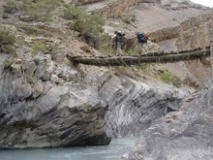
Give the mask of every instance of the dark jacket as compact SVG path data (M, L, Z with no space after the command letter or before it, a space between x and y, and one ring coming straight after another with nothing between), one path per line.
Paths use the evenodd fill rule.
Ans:
M149 36L144 33L137 33L137 37L138 43L147 43L148 38L149 39L148 37Z

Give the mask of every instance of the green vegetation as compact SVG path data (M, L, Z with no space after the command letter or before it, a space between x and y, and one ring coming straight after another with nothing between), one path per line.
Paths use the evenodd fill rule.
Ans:
M2 18L5 19L9 18L9 14L5 12L2 13Z
M102 27L104 23L104 22L101 16L97 14L87 15L84 18L84 14L75 19L74 21L71 25L71 29L72 29L79 32L81 37L89 44L94 47L98 49L100 44L98 43L100 40L100 36L103 31Z
M139 53L134 50L129 50L129 52L128 50L126 54L129 55L139 55L137 54Z
M72 6L66 6L68 7L64 9L63 12L63 18L70 20L72 19L76 19L76 20L85 18L86 16L87 18L87 12L86 14L85 10Z
M107 34L104 34L101 38L101 42L102 42L100 46L100 51L105 54L108 55L112 54L113 52L114 54L112 46L112 41L111 37Z
M179 86L181 85L181 81L178 77L174 76L171 72L167 71L164 71L160 73L160 79L164 82L170 84L172 84L178 87Z
M141 70L144 71L151 65L147 63L143 63L145 64L141 64L137 67Z
M85 10L72 6L70 6L65 9L64 10L64 16L62 16L66 19L71 19L73 20L71 24L70 25L70 29L74 30L80 33L80 37L87 43L95 48L99 48L100 46L100 35L101 35L103 31L102 26L104 25L104 21L102 17L98 14L94 14L88 15Z
M183 3L181 4L185 5L189 5L189 1L187 0L185 0L181 2Z
M9 53L13 51L13 46L16 41L16 37L5 27L0 27L0 52L2 52Z
M35 55L40 52L44 53L48 53L49 51L48 47L43 43L39 42L37 42L33 44L32 47L33 51L33 55Z
M120 17L124 23L130 24L136 21L136 18L134 14L132 14L128 13L130 14L125 14Z
M5 6L4 4L4 13L12 14L16 13L19 9L19 2L16 1L18 0L8 0L6 4Z
M13 64L13 60L11 59L6 59L4 62L4 69L8 68Z
M35 26L30 25L26 25L20 24L22 25L18 25L16 26L18 31L24 32L25 34L32 35L41 35L45 37L52 37L56 34L50 33L52 32L42 29L38 28Z
M27 16L25 17L27 18L22 18L22 20L27 21L41 21L43 22L49 20L48 17L49 19L49 15L48 15L46 11L45 13L45 7L43 6L38 5L34 5L28 6L29 5L24 5L24 11Z
M15 14L13 13L19 12L24 13L22 14L28 17L26 19L29 21L44 21L49 20L51 14L49 13L52 11L57 7L61 5L62 4L61 0L46 0L38 1L34 0L34 4L32 1L26 0L18 0L20 1L14 0L7 0L7 2L4 6L4 13L11 14Z
M26 15L30 16L30 20L33 21L44 21L49 20L51 14L50 14L56 7L61 5L61 1L59 0L45 0L39 1L35 3L29 3L29 1L25 0L23 0L22 9ZM25 1L27 2L24 2Z

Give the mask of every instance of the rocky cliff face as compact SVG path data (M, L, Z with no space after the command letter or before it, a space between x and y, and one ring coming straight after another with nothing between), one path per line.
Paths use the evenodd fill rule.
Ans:
M210 82L207 88L202 91L198 92L198 98L189 103L185 103L180 110L181 111L171 113L157 121L144 132L143 135L138 142L136 147L134 151L129 153L129 155L125 155L121 160L128 160L126 159L137 160L142 159L146 160L151 159L155 160L160 159L188 160L193 159L213 159L212 153L213 149L212 145L212 138L211 136L213 132L212 119L212 92L212 82Z
M175 1L177 0L161 0L161 1L153 3L140 3L136 6L133 9L136 16L137 23L136 24L136 28L141 30L145 32L154 32L159 30L178 26L183 22L189 19L190 18L198 16L204 14L209 13L211 10L208 8L193 4L189 1L181 0Z
M190 48L202 48L209 47L211 42L213 30L213 12L210 13L205 15L202 15L195 18L190 19L190 20L183 23L182 23L180 31L180 35L176 42L177 48L181 48L186 50ZM197 82L200 86L204 86L205 82L209 79L208 78L212 76L212 61L210 57L205 59L201 59L197 61L187 62L185 63L191 74L192 73L196 78Z
M26 60L21 63L13 63L5 69L5 60L9 56L2 54L1 57L0 103L0 138L0 148L29 148L52 147L66 146L87 145L94 145L107 144L110 142L110 138L106 135L104 118L106 111L106 103L98 97L98 95L89 87L81 83L77 83L79 80L79 74L76 70L64 65L58 64L52 61L49 55L46 56L41 54L28 61Z
M81 66L78 70L53 61L51 56L40 54L35 57L24 60L14 59L12 64L5 66L6 60L9 56L2 54L1 59L0 102L0 121L1 131L0 148L32 148L49 147L108 144L110 141L110 137L117 137L141 133L146 128L156 119L171 111L179 108L181 101L187 93L179 89L167 85L159 84L152 84L148 85L126 76L118 75L116 73L104 68L88 67Z
M179 109L181 100L190 92L186 89L178 89L174 87L160 83L152 83L146 84L142 82L137 81L136 79L117 74L116 73L106 69L99 70L95 68L91 70L87 68L85 72L89 74L85 78L87 84L91 86L97 91L99 96L107 103L108 107L107 112L105 117L107 125L108 134L113 137L122 137L128 135L140 134L143 130L147 128L154 120L162 116L171 111L177 110Z
M125 14L126 10L127 12L129 8L135 4L136 4L137 0L105 0L100 2L87 5L83 6L88 10L86 11L93 12L97 12L101 13L104 17L112 18L113 17L117 17L121 15Z
M156 43L155 46L158 45L155 49L166 52L188 50L198 48L204 48L209 45L210 41L210 34L212 31L212 10L192 3L188 1L170 1L164 0L156 4L144 3L140 3L137 7L133 8L136 15L137 22L136 25L138 30L141 30L147 32L151 32L151 39ZM210 61L208 58L197 61L192 61L184 63L182 62L174 64L168 64L164 65L168 70L174 73L184 81L188 85L195 87L200 87L204 86L204 83L208 78L211 74ZM149 43L149 48L153 48L153 44ZM147 48L147 52L151 51Z
M176 48L180 51L183 50L187 50L199 48L204 48L210 45L210 34L212 31L213 22L212 19L213 13L211 12L206 14L205 14L191 18L183 22L179 25L174 27L169 28L165 28L152 33L152 37L155 41L156 42L160 42L168 40L174 40L175 38L175 44Z
M192 49L209 47L210 45L210 36L213 31L212 29L213 27L213 21L212 17L213 15L211 11L210 13L191 18L177 26L160 30L153 33L153 37L160 46L160 50L173 51L177 51L188 50ZM195 82L197 86L203 86L205 81L211 76L211 69L210 60L208 57L207 59L203 59L196 61L185 62L186 70L191 74L191 78L194 79ZM156 39L154 38L157 37Z
M205 86L205 88L201 91L190 96L196 98L193 102L184 101L179 111L172 112L150 124L150 127L143 132L134 149L120 159L124 160L139 160L143 159L146 160L151 159L155 160L162 159L187 160L194 159L212 159L212 143L211 136L213 131L211 123L212 119L212 81L209 81ZM170 27L169 30L163 29L153 33L158 35L159 44L162 48L162 50L185 50L193 48L205 48L206 46L210 46L210 36L212 32L212 13L208 13L188 20L184 22L179 26ZM203 84L211 75L211 67L209 59L203 60L188 62L185 64L191 73L196 77L199 84Z

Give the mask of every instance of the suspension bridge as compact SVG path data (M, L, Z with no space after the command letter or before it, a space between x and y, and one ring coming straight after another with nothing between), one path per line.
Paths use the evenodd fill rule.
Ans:
M213 54L212 47L209 46L204 49L200 48L194 50L190 50L178 52L171 52L167 53L163 52L160 53L156 52L152 53L148 53L144 55L138 56L140 55L135 55L129 56L130 55L111 56L73 56L67 55L67 58L72 62L76 64L80 63L81 64L87 65L102 66L119 66L134 65L138 65L142 63L172 63L180 61L187 61L207 57Z

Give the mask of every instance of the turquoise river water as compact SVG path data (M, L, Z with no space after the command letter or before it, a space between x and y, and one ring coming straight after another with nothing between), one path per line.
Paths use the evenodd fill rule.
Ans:
M45 149L38 149L18 150L0 150L0 160L119 160L119 159L122 155L130 150L134 145L134 144L138 138L139 137L128 137L126 138L122 138L113 140L110 144L111 145L103 146L93 146L83 147L65 148Z

